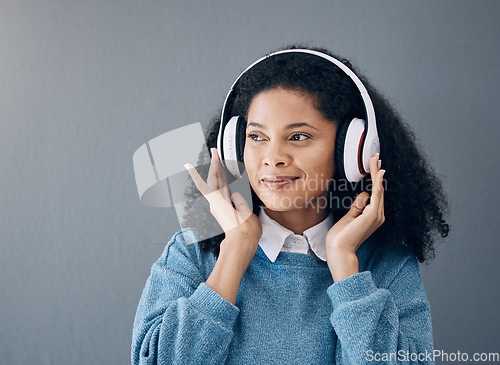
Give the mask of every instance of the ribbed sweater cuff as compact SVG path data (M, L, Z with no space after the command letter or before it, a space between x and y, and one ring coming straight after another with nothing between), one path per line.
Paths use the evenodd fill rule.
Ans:
M203 313L207 315L218 323L221 323L227 327L232 329L240 310L207 285L205 283L201 283L189 299L194 306Z
M346 302L354 301L370 295L377 290L377 288L374 282L370 270L352 275L347 278L333 284L326 290L331 300L334 309L338 307L341 303Z

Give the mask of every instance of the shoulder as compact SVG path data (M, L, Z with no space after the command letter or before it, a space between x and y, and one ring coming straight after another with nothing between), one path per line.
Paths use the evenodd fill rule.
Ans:
M371 271L374 280L378 287L388 288L394 281L403 277L410 279L420 279L420 274L418 261L412 252L406 247L400 244L382 243L372 239L367 241L362 245L363 249L358 256L360 259L360 271ZM365 243L367 244L364 248Z
M167 243L161 256L155 264L163 266L167 269L172 271L195 270L204 272L211 267L215 264L216 258L212 252L208 252L203 250L197 231L191 228L187 228L175 233L168 243Z
M189 228L183 229L175 233L166 245L163 254L166 257L172 254L178 254L189 255L196 254L200 249L201 251L201 246L198 234L196 230Z

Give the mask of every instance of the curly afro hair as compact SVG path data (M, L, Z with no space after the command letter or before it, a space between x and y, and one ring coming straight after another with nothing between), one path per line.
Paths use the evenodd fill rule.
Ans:
M449 234L449 226L444 218L448 213L448 204L440 182L418 145L413 132L384 97L347 61L322 48L309 48L329 55L338 59L354 71L366 87L374 105L380 142L380 158L386 171L384 178L385 191L384 200L385 222L374 234L379 244L391 244L407 246L420 262L425 262L434 257L434 244L438 236L445 237ZM317 56L304 53L286 53L268 58L254 66L243 75L234 87L235 99L230 115L247 115L249 106L254 97L261 92L277 88L281 88L306 94L312 97L317 108L325 118L337 124L338 130L354 117L364 118L365 110L359 91L349 76L330 62ZM186 189L187 200L183 226L195 226L200 229L215 223L202 221L212 218L200 213L193 205L193 201L201 196L194 184ZM369 174L356 184L347 184L343 190L333 192L337 197L336 201L344 201L346 197L352 202L361 191L371 189L371 178ZM208 148L216 147L220 121L220 114L211 119L205 134ZM217 255L224 235L220 234L200 242L205 250L212 250ZM349 207L340 205L332 207L336 220L346 214ZM258 212L262 203L252 189L252 202L254 214ZM208 166L211 157L202 152L199 157L198 166ZM291 46L283 49L308 48L298 46ZM202 169L201 174L208 174L208 168ZM335 179L340 179L337 168Z

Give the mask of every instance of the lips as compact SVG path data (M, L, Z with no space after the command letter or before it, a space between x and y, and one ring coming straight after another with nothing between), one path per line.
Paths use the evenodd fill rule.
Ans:
M278 190L295 183L293 182L301 177L293 176L267 176L261 179L261 183L266 187L271 190Z

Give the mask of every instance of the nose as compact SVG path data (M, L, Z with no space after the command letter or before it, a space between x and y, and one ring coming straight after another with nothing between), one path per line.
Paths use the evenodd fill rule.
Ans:
M263 164L269 166L274 167L276 166L285 167L289 165L291 160L291 157L282 143L276 142L274 143L269 143L269 147L266 152L265 156L263 159Z

